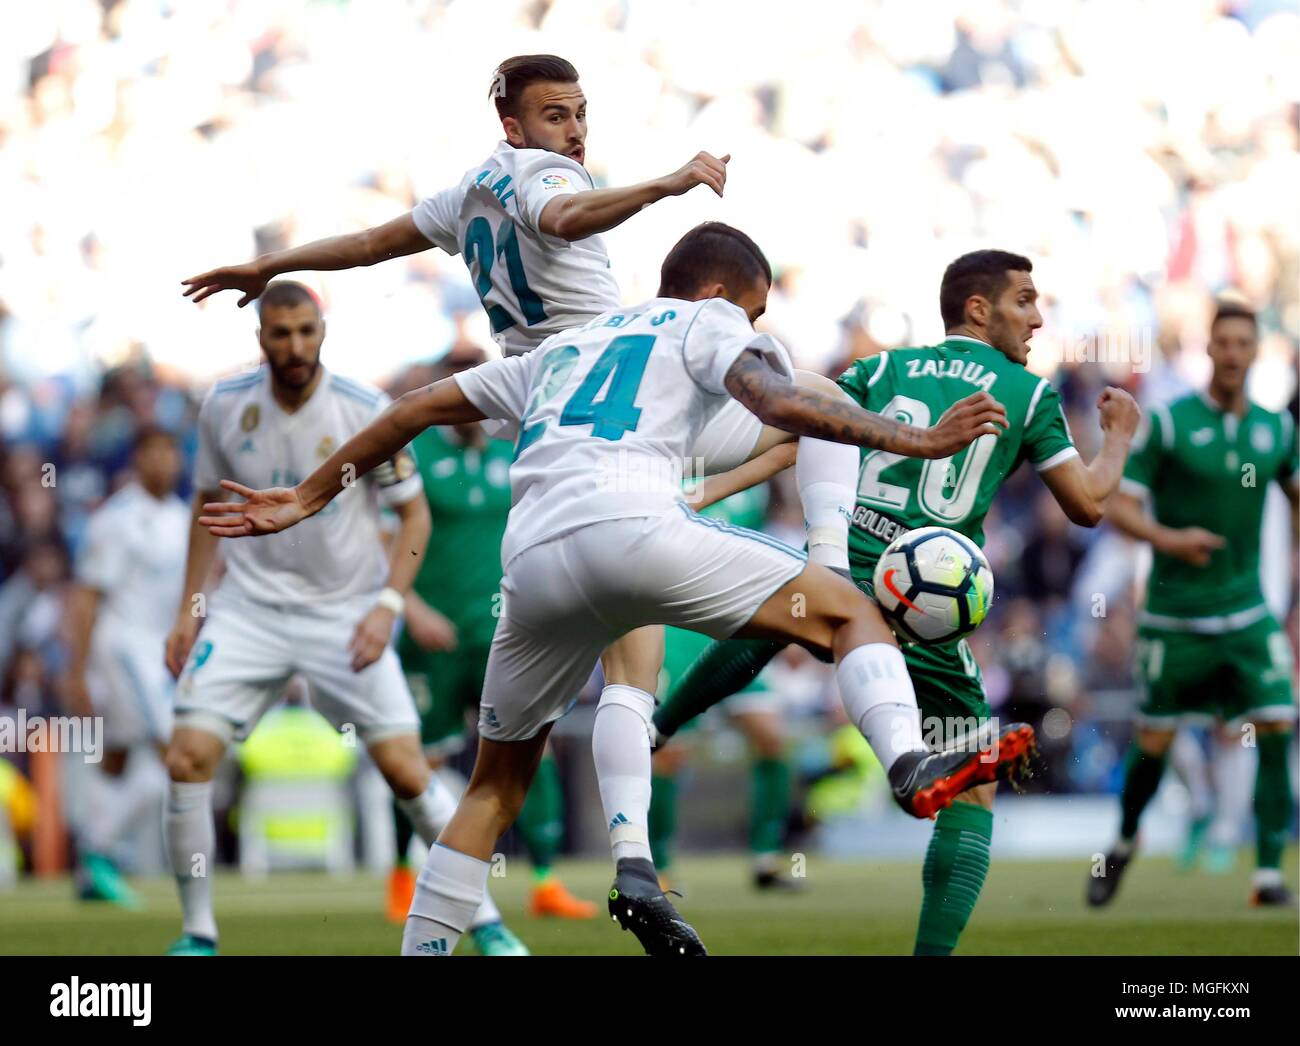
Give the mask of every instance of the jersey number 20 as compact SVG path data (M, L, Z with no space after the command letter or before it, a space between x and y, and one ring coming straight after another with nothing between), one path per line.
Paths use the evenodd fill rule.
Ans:
M973 509L981 480L996 445L996 436L984 436L975 440L969 447L959 472L953 476L953 458L925 460L916 492L919 507L931 518L942 524L961 524ZM872 451L863 457L858 495L864 501L900 511L905 510L911 493L908 487L882 481L879 475L888 467L906 459L903 455L880 451ZM896 418L917 427L930 427L932 411L926 403L907 396L894 396L880 413L883 417Z

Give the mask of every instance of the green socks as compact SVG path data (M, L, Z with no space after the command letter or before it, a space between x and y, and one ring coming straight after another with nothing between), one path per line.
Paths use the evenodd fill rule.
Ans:
M675 776L652 775L651 803L648 814L648 832L653 861L657 870L662 872L669 868L672 862L672 848L677 829L677 784Z
M1253 804L1257 831L1257 867L1261 869L1280 869L1282 855L1287 836L1292 802L1290 775L1287 763L1290 738L1289 733L1274 733L1258 736L1258 766Z
M396 854L396 866L405 867L409 862L408 855L415 828L394 797L392 804L395 832Z
M989 864L993 821L992 811L970 803L955 802L938 815L923 867L924 894L914 951L914 955L947 955L951 953L975 906L985 880Z
M752 785L750 831L750 849L755 854L777 853L782 847L790 796L790 774L786 760L779 758L756 759L752 769Z
M1137 835L1139 820L1143 811L1157 791L1164 770L1166 758L1147 755L1134 743L1130 747L1126 760L1125 776L1120 799L1122 814L1120 840L1130 843Z
M548 753L543 756L516 823L516 827L532 862L535 875L539 878L545 878L559 848L563 832L563 796L558 767L553 757Z
M762 639L732 639L714 642L694 661L652 717L661 735L671 736L684 725L727 697L741 690L756 678L762 670L784 647L785 643Z

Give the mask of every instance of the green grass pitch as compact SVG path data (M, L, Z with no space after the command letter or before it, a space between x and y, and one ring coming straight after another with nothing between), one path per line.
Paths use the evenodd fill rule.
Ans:
M1223 876L1176 872L1166 858L1141 859L1134 864L1114 905L1100 912L1087 909L1083 901L1086 862L996 862L958 952L966 954L1096 954L1295 955L1300 948L1298 911L1255 910L1248 906L1249 872L1244 852L1236 872ZM676 903L714 954L804 955L909 954L921 893L919 862L858 863L809 860L806 893L799 895L757 893L749 884L744 857L684 857L677 868L684 897ZM401 930L382 919L383 881L377 877L283 874L259 882L221 873L215 891L223 954L395 954ZM169 880L135 880L146 906L139 913L73 901L69 880L26 882L0 895L0 954L160 954L179 932L179 909ZM584 923L531 919L524 913L531 875L524 859L511 859L505 876L489 882L508 922L538 955L636 955L636 941L604 917ZM565 861L558 869L575 894L602 901L611 880L607 861ZM1287 854L1287 881L1295 886L1297 861L1294 847Z

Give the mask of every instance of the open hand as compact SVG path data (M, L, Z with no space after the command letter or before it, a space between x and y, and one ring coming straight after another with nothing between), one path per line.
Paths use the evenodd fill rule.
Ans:
M187 289L182 293L187 297L193 296L192 300L197 303L216 293L225 290L238 290L244 292L237 305L241 308L258 298L266 288L269 279L260 272L255 262L238 265L221 267L181 281Z
M301 503L296 488L271 488L264 490L255 490L230 480L222 480L220 486L244 497L244 502L230 501L205 503L198 524L207 527L214 536L224 537L263 536L287 529L309 515Z
M929 458L942 458L951 456L981 436L998 434L1008 426L1005 408L987 392L978 392L960 400L945 411L937 423L927 431L924 451L915 456Z

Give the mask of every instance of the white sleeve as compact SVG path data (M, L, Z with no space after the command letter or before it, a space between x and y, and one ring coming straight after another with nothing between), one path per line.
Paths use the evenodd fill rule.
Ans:
M528 161L519 169L516 196L518 213L523 224L534 232L548 245L567 249L569 241L542 233L539 224L541 213L550 202L560 197L575 194L592 188L589 177L575 161L565 165L565 157L539 152L539 156Z
M218 422L215 389L210 391L201 406L197 424L198 444L192 478L195 491L215 491L220 489L220 480L232 477L232 472L227 466L220 449L217 437Z
M545 354L539 348L525 354L493 360L454 375L454 379L467 399L489 419L499 419L517 422L521 420L525 412L532 382L532 360Z
M458 241L457 222L463 197L461 187L457 184L419 202L411 212L411 217L420 233L433 244L447 253L454 256L460 253Z
M423 491L422 479L417 467L413 451L409 445L400 450L392 457L374 468L369 475L377 487L380 504L385 507L402 505L420 496ZM382 414L391 404L391 398L384 393L376 402L370 421Z
M788 353L772 335L756 333L741 308L719 297L707 301L699 310L684 335L682 350L685 367L697 384L707 392L726 396L725 378L729 369L742 352L751 349L763 355L777 372L791 378L793 370Z
M75 572L77 581L84 586L103 592L110 592L124 584L127 567L128 544L125 535L114 533L112 527L114 513L101 510L95 513L89 521L84 545L78 557Z

